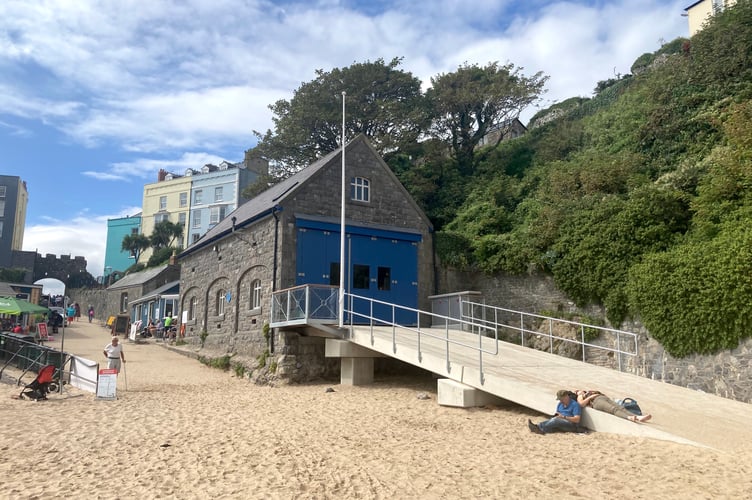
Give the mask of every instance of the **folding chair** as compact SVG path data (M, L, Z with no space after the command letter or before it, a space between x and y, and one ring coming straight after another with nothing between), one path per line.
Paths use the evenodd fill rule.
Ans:
M21 398L25 397L37 401L47 399L47 394L50 390L50 386L53 381L53 376L56 369L55 365L45 365L39 372L35 379L24 387L19 396Z

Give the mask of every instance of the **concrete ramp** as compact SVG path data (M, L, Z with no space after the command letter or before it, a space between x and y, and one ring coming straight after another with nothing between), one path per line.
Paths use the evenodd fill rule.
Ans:
M352 326L349 332L349 342L420 367L439 375L538 411L544 415L552 414L556 405L555 394L558 389L596 389L615 399L629 397L636 398L644 412L653 414L653 419L644 425L586 408L583 424L596 431L644 437L731 451L749 445L752 441L752 427L748 425L752 414L751 405L605 368L456 330L424 328Z

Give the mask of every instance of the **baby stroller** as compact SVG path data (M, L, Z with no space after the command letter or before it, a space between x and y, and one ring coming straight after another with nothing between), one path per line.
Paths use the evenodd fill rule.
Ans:
M54 365L45 365L39 372L36 378L31 383L27 384L18 396L23 399L25 397L37 401L47 399L47 393L52 391L53 380L53 376L56 369Z

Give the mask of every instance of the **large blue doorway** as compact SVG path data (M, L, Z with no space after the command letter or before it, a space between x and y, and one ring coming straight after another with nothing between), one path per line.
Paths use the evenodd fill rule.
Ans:
M421 234L377 228L348 225L346 229L345 260L348 264L345 279L345 288L350 293L414 309L418 303L418 245L421 240ZM339 285L340 238L339 224L315 220L297 218L297 250L296 285L317 284ZM375 304L372 313L370 304L360 301L353 306L356 313L352 319L356 323L368 323L370 315L391 322L393 311L391 307ZM417 323L417 314L403 309L394 309L396 323L411 325Z

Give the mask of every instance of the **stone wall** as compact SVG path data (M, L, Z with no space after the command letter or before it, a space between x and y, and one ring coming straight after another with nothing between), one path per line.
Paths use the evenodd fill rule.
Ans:
M622 370L642 376L744 402L752 402L752 338L743 341L736 349L720 351L712 355L694 355L683 358L676 358L668 354L638 320L621 325L620 329L637 334L637 357L622 356L621 361ZM548 311L571 314L581 313L600 318L608 325L603 309L593 307L581 311L557 288L550 276L535 274L524 276L510 276L502 274L490 276L441 268L437 273L439 294L471 290L481 292L486 304L529 313ZM619 367L619 357L604 350L589 348L584 353L586 362L615 369ZM582 349L569 349L565 342L554 342L554 352L577 359L582 359ZM613 347L617 346L615 338L603 335L591 343ZM526 345L548 350L550 346L548 342L536 342L528 338ZM620 339L623 350L629 350L631 339Z

